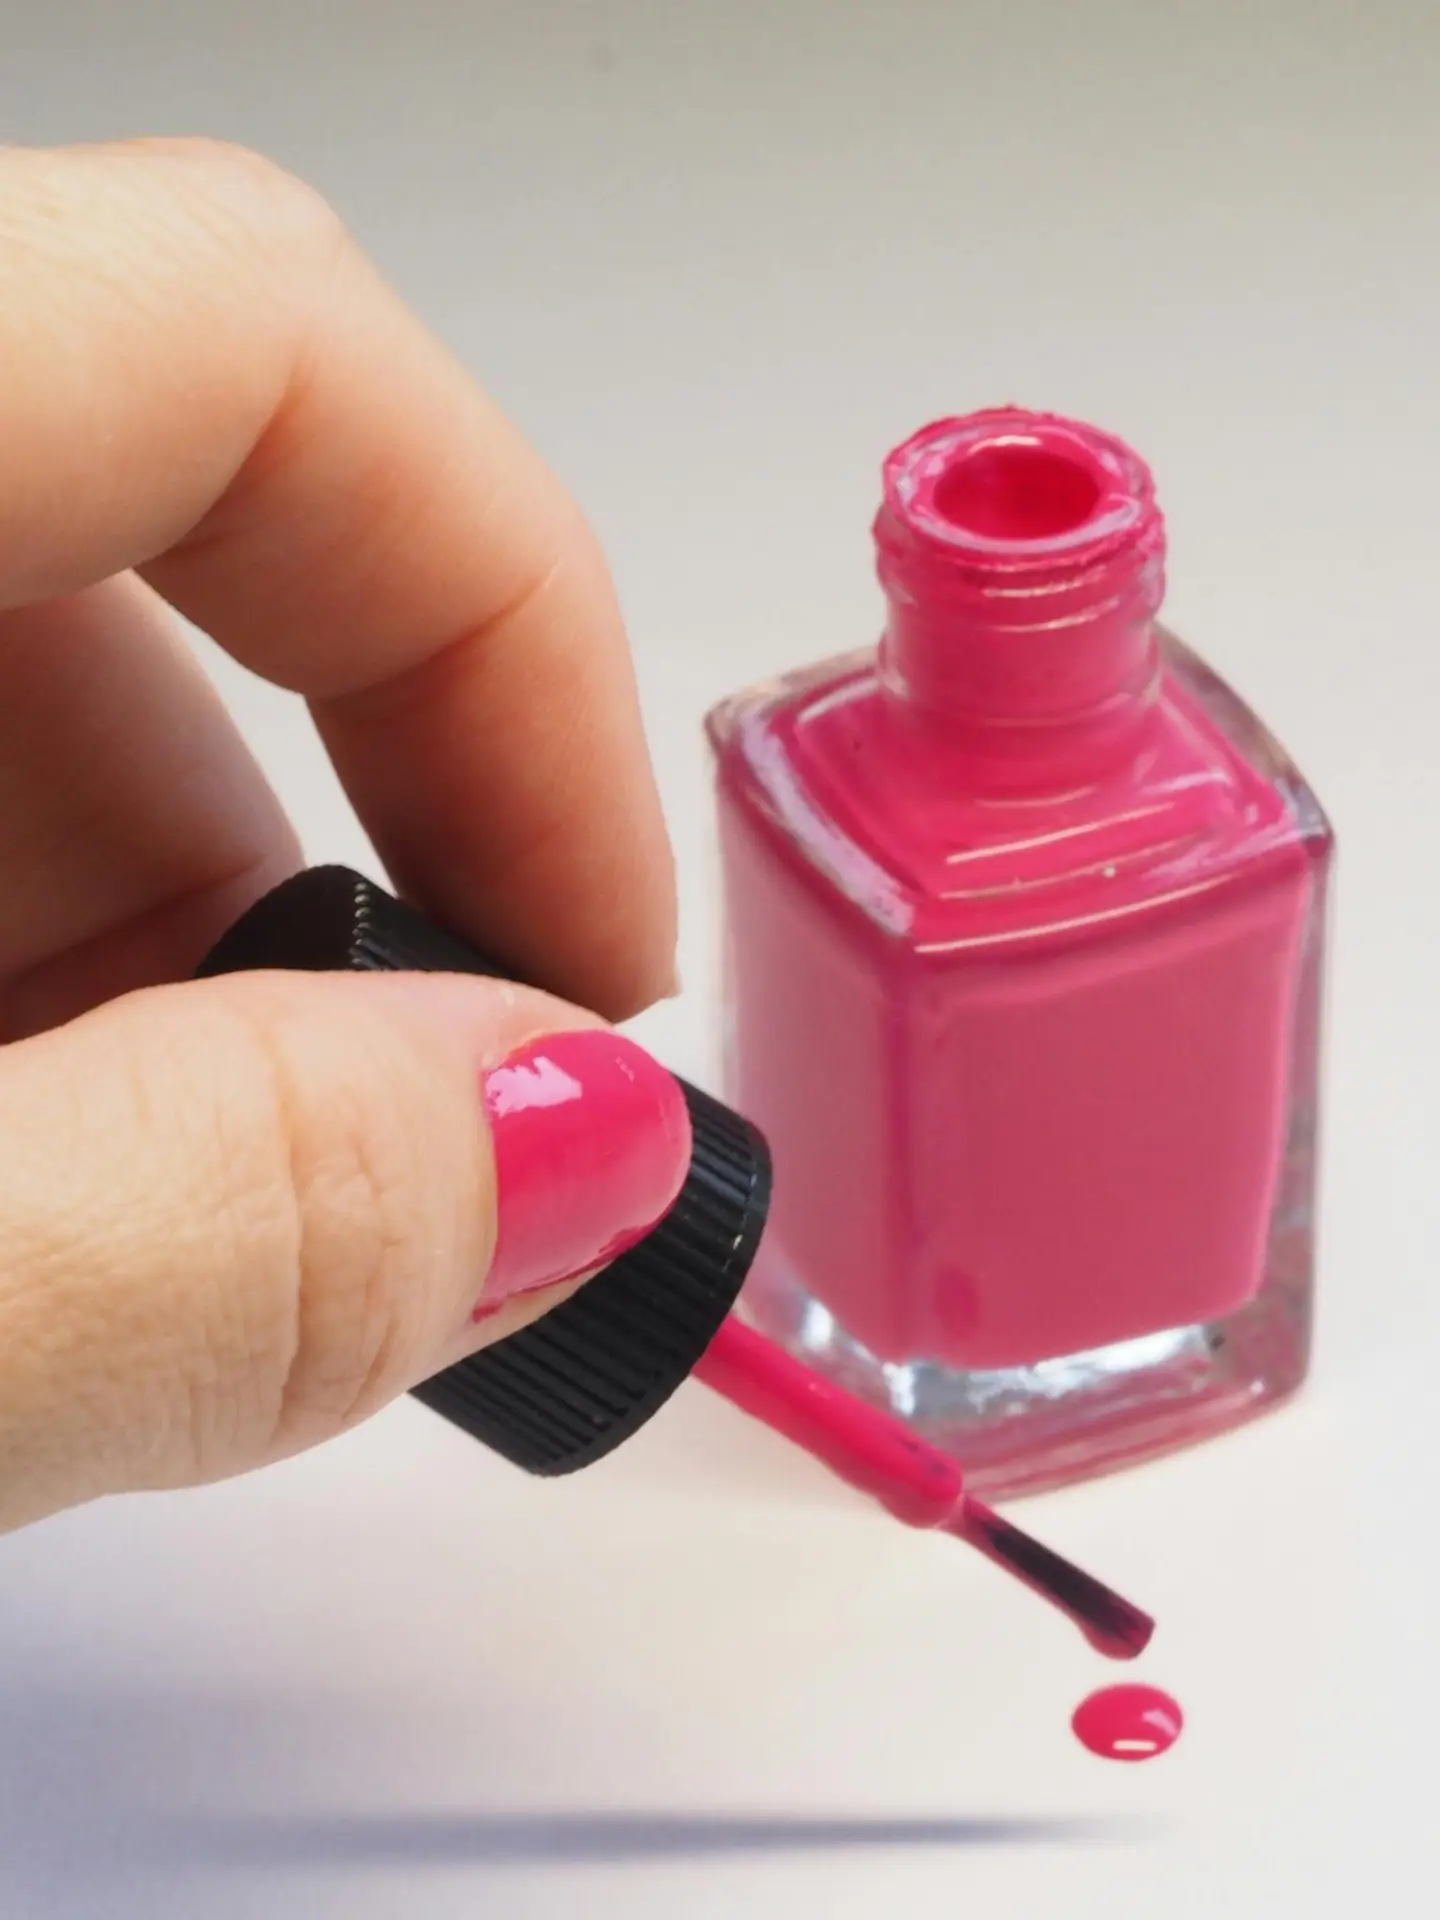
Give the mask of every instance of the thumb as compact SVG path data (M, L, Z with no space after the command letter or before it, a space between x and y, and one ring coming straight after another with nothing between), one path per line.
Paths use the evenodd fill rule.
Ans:
M239 974L131 995L0 1055L0 1528L104 1493L198 1482L246 1470L338 1433L414 1384L558 1303L573 1282L638 1240L668 1208L686 1175L690 1128L677 1083L633 1043L549 997L482 978L432 975Z

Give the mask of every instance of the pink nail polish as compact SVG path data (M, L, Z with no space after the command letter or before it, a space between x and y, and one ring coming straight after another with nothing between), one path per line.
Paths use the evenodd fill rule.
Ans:
M509 1298L605 1265L640 1240L668 1210L684 1180L690 1157L690 1128L684 1096L674 1078L638 1046L609 1030L597 1029L555 1034L529 1044L484 1076L483 1093L495 1154L498 1222L497 1246L475 1318L484 1320Z
M1305 1374L1311 1313L1317 1023L1329 826L1297 770L1239 699L1157 622L1165 536L1147 470L1119 441L1082 425L1008 409L927 427L890 456L875 534L888 617L878 650L827 663L738 696L712 714L727 892L728 1097L770 1137L777 1173L771 1224L744 1299L755 1324L963 1459L972 1487L1005 1493L1061 1482L1225 1429L1294 1390Z

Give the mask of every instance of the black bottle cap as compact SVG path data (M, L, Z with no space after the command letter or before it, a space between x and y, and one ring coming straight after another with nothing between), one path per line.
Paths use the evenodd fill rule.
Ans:
M725 1106L681 1081L693 1126L690 1174L671 1211L645 1239L541 1320L437 1375L415 1390L418 1399L529 1473L557 1476L593 1463L634 1433L659 1409L699 1362L740 1291L758 1247L771 1194L769 1152L757 1131ZM323 971L443 971L499 975L501 971L360 875L333 865L302 872L261 899L222 938L197 970L200 976L255 969Z

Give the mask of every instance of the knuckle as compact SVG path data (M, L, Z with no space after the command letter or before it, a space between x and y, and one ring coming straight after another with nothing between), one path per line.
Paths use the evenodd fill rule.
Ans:
M44 273L47 300L73 326L94 325L87 301L98 289L119 306L153 321L170 313L178 296L198 313L217 308L216 326L228 326L238 305L252 310L257 334L289 341L323 302L352 245L341 218L319 192L275 162L242 145L198 137L133 140L101 146L20 151L14 158L0 155L7 190L0 197L0 282Z
M404 1083L418 1071L384 1024L335 1015L313 990L255 982L236 991L166 1000L159 1019L140 1021L129 1049L111 1050L105 1129L129 1169L118 1183L132 1199L122 1252L127 1267L106 1290L110 1343L116 1351L151 1353L144 1415L130 1424L155 1427L162 1476L208 1479L288 1453L349 1426L409 1383L411 1364L426 1336L427 1258L444 1256L444 1237L423 1230L433 1211L444 1217L442 1188ZM81 1265L92 1274L115 1255L114 1233L102 1222ZM72 1251L83 1230L72 1208L67 1238Z
M417 1379L450 1332L447 1276L473 1270L474 1230L462 1155L428 1093L435 1066L391 1021L355 1016L353 999L275 976L219 992L152 989L16 1049L0 1082L0 1126L12 1140L0 1180L0 1521L104 1491L181 1484L250 1468L341 1430Z
M194 138L164 143L156 156L195 225L229 253L265 262L282 275L328 275L349 239L339 214L318 190L268 157L245 146L217 140Z
M290 1259L282 1287L291 1315L289 1357L275 1410L275 1439L283 1449L349 1425L380 1405L404 1384L423 1328L426 1285L423 1250L434 1241L424 1230L437 1198L432 1164L408 1119L412 1105L395 1094L407 1067L384 1032L311 1017L269 1025L266 1041L284 1175L272 1189Z

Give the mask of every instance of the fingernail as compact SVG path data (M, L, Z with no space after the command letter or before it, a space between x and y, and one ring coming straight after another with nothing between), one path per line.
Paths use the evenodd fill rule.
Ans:
M669 1209L686 1177L691 1149L688 1109L676 1080L637 1045L604 1028L552 1035L528 1044L483 1076L483 1096L491 1129L496 1170L498 1227L496 1249L475 1317L482 1320L509 1298L601 1267L639 1241Z

